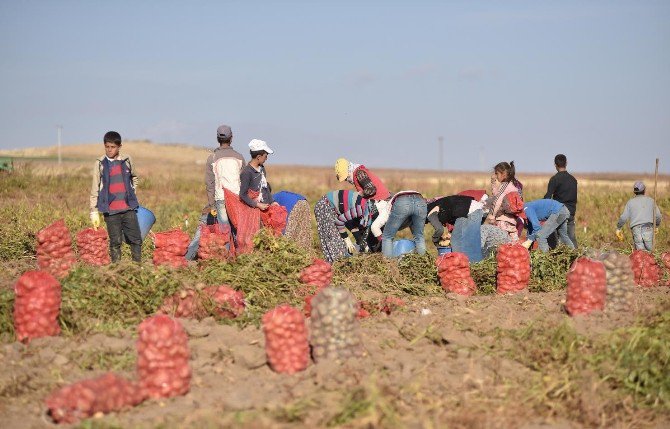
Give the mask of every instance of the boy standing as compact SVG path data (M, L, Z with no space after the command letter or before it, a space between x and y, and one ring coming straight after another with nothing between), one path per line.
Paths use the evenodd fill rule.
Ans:
M635 248L639 250L643 250L652 251L653 230L654 226L658 227L661 222L661 214L658 206L654 203L653 199L645 195L646 188L643 182L639 181L634 184L634 197L628 201L617 223L616 235L621 241L623 238L623 233L621 229L627 221L629 223L633 237ZM653 210L655 219L652 219L652 206Z
M578 184L576 179L571 174L567 172L567 157L563 154L557 154L554 159L554 164L557 172L549 181L547 191L544 197L546 199L553 199L565 205L569 211L570 215L567 222L567 233L574 246L577 247L577 242L575 232L575 219L577 200L577 190Z
M138 179L133 170L132 162L129 156L120 154L122 142L120 134L114 131L110 131L105 134L103 139L105 154L96 160L94 165L90 198L90 216L93 227L97 229L100 225L100 214L104 216L109 238L111 262L117 262L121 256L121 244L125 235L130 247L133 261L141 263L141 248L142 240L137 215L138 202L135 191Z
M274 203L270 185L267 180L264 165L268 157L273 151L264 140L252 139L249 145L251 160L242 170L240 177L240 186L239 195L241 200L250 207L258 208L262 211L267 210L270 205ZM249 195L250 190L252 195Z

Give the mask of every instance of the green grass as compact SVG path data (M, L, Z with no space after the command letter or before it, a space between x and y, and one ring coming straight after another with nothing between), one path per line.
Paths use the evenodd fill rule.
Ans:
M506 356L521 363L533 371L526 399L540 413L550 413L582 421L588 413L583 407L596 406L583 403L585 398L591 396L598 399L601 412L613 412L624 400L637 409L648 409L655 413L666 414L670 411L670 322L670 312L666 304L666 309L638 321L635 325L592 337L577 333L568 320L556 325L539 321L517 330L498 331L497 335L510 341L502 350ZM589 424L599 423L592 420Z

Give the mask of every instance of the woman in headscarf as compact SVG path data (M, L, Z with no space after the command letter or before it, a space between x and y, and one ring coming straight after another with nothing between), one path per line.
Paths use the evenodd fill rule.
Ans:
M361 196L368 199L381 200L385 200L389 199L391 195L389 191L379 178L371 172L363 165L353 163L343 158L339 158L335 164L335 170L338 181L342 182L346 181L354 186Z
M348 227L359 245L362 241L362 232L366 230L372 217L376 213L375 205L354 191L348 190L331 191L322 197L316 204L314 210L321 247L326 261L331 263L340 258L348 256L356 252L356 247L348 235Z

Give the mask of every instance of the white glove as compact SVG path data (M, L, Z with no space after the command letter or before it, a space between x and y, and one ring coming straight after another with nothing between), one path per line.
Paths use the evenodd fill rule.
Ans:
M94 229L97 230L98 226L99 228L101 223L101 218L100 214L97 210L95 211L90 212L90 215L91 223Z
M344 239L345 244L347 248L347 250L350 254L354 254L355 252L356 247L353 242L352 242L350 237L348 237Z

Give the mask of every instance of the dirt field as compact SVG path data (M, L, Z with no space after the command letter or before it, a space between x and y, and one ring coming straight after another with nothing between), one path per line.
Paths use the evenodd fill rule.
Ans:
M155 269L150 262L152 246L145 242L143 268L133 268L131 281L124 283L103 268L77 268L63 283L64 299L94 302L96 289L166 294L200 282L211 284L226 282L248 294L248 316L240 322L180 319L189 336L193 376L190 393L182 397L148 401L132 409L90 419L77 426L84 428L129 428L238 427L261 428L304 427L514 428L670 427L670 287L664 286L667 277L655 288L636 288L632 307L624 313L600 313L573 318L564 313L565 283L560 281L513 295L497 295L479 285L477 295L466 298L440 290L430 262L406 277L395 275L403 268L394 262L376 272L359 271L354 264L336 266L335 284L351 290L359 300L375 304L387 295L402 298L407 304L388 315L375 311L360 322L366 355L341 364L311 363L307 370L294 375L278 375L268 368L259 316L270 304L259 301L258 291L265 291L274 299L300 306L302 300L287 292L296 286L300 268L264 252L259 259L240 260L237 272L202 263L177 272ZM112 370L134 378L136 361L134 321L153 313L140 308L150 297L128 298L113 308L101 300L89 315L71 301L61 321L62 336L37 339L26 345L14 341L11 326L11 289L19 274L35 267L35 232L62 217L73 233L88 225L87 186L90 180L89 161L102 151L86 145L64 149L65 168L54 165L52 148L13 154L51 159L21 160L14 175L0 177L0 214L7 220L0 227L0 355L0 420L7 429L56 427L45 413L44 398L56 388ZM205 198L201 182L205 150L190 148L159 165L148 163L157 145L137 143L135 156L142 180L138 197L157 214L156 232L180 225L192 234L195 225L184 220L196 218ZM582 253L612 249L630 253L630 238L621 244L613 239L613 225L630 193L631 175L580 175L579 237ZM447 173L380 170L390 188L418 188L430 196L486 185L487 173ZM276 167L267 167L275 190L285 189L303 193L312 201L337 186L330 168ZM532 199L543 192L548 175L528 175L522 178ZM659 202L667 224L670 202L667 176L659 181ZM669 233L662 227L658 236L658 253L669 250ZM565 276L565 267L554 267L549 257L543 276ZM317 240L308 253L319 254ZM296 262L308 258L307 253L294 256Z

